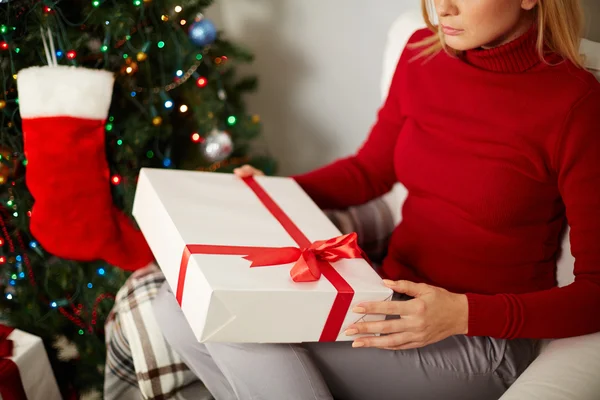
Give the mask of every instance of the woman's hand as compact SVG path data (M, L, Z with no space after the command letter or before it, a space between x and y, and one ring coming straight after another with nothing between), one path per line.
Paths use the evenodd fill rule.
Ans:
M240 178L244 178L254 176L263 176L264 174L262 171L255 168L249 165L244 165L244 166L234 169L234 174Z
M467 334L468 328L468 304L466 296L449 292L444 289L424 284L419 284L407 281L400 281L396 282L385 280L384 284L395 291L415 298L407 301L397 301L375 302L359 304L353 311L360 314L379 314L400 316L400 319L372 322L363 322L354 324L345 331L347 336L366 333L385 334L384 336L361 337L354 341L353 347L374 347L393 350L401 350L419 348L437 342L454 335Z

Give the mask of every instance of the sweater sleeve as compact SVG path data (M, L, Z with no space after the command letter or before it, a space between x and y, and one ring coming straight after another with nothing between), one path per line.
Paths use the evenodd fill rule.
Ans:
M574 275L576 281L565 287L521 295L505 294L491 296L468 294L469 312L469 336L488 336L508 338L562 338L588 334L600 331L600 262L600 90L596 84L587 95L576 104L568 118L562 136L557 145L553 162L558 182L558 186L566 211L566 216L570 226L571 251L575 259Z
M400 60L393 77L388 96L378 113L378 117L367 138L356 154L339 160L311 172L293 177L308 195L323 209L342 209L352 206L363 204L390 191L396 181L394 169L394 154L396 141L404 120L401 114L402 80L405 73L406 54L402 54Z

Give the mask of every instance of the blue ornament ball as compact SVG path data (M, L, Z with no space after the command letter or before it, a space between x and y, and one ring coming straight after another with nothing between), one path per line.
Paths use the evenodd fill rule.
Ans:
M217 36L217 30L215 26L212 21L206 18L204 18L194 22L190 27L189 32L189 37L192 43L193 43L197 46L202 47L212 44L216 40Z

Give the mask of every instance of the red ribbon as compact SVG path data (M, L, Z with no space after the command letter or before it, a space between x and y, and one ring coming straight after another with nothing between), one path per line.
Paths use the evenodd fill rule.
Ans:
M251 267L258 267L275 266L292 263L295 263L290 272L292 280L296 282L311 282L319 280L322 274L322 271L328 263L334 262L344 259L362 258L362 251L358 246L356 233L352 233L324 241L316 241L307 248L303 249L296 247L270 248L257 250L255 249L248 255L243 258L252 262Z
M333 267L331 263L344 258L363 258L363 251L358 247L356 234L354 233L323 241L311 242L259 184L251 177L243 180L299 246L297 247L258 247L207 245L186 245L181 262L176 293L176 299L181 307L189 258L194 254L235 255L239 255L252 262L251 267L264 267L295 263L291 271L291 277L296 282L310 282L318 280L323 275L335 288L337 292L335 299L319 340L321 342L329 342L336 341L354 296L354 290Z
M13 328L0 324L0 394L3 400L26 400L27 398L21 379L20 373L17 365L11 360L8 357L12 356L13 346L13 342L7 338L13 330Z

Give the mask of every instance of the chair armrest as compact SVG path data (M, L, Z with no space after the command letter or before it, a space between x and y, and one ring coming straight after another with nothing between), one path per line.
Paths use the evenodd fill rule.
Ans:
M384 197L380 197L360 206L351 207L345 210L325 210L326 214L344 235L355 231L358 235L359 246L364 250L371 261L377 264L381 263L387 252L390 237L395 227L394 217L389 204Z
M499 400L595 400L600 399L600 333L589 335L552 341L544 347L540 355L517 380Z

